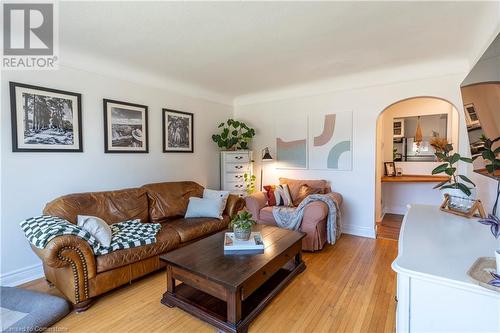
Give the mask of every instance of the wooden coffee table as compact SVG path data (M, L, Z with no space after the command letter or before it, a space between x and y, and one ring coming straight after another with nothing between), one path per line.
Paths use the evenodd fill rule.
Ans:
M305 237L305 233L268 226L259 225L254 227L254 231L260 231L263 237L265 249L263 254L224 254L223 245L224 231L218 233L163 255L159 258L167 263L167 290L164 294L161 302L170 307L176 306L223 331L230 332L247 332L249 325L272 299L299 273L306 269L301 254L301 240ZM176 280L182 283L176 285Z

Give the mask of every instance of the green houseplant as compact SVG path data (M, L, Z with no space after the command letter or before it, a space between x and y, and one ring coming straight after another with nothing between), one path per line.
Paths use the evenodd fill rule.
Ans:
M256 224L256 221L252 219L252 214L247 211L242 211L235 215L232 219L230 223L230 228L233 228L234 233L236 239L241 240L249 240L251 233L251 229L254 224Z
M460 161L467 163L472 163L472 158L463 157L457 153L451 153L454 147L450 144L446 144L441 150L436 152L435 155L440 161L445 162L437 167L432 171L432 175L441 174L449 175L448 179L438 184L433 188L440 189L443 194L450 194L450 206L468 206L463 202L457 202L456 199L462 197L464 193L467 197L471 196L472 192L471 190L476 186L469 178L464 175L457 174L457 163Z
M252 174L245 172L247 173L244 173L245 190L247 194L247 195L251 195L255 190L255 188L256 176Z
M248 145L251 140L255 135L255 130L247 125L243 122L232 119L228 119L227 121L219 124L218 128L221 128L221 133L212 135L212 140L217 144L219 148L227 150L244 149L248 149Z

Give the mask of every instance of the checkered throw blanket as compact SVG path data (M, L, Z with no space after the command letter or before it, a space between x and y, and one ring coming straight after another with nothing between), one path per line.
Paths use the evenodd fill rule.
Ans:
M74 235L87 241L93 250L95 255L103 255L118 250L132 248L154 243L156 242L156 234L161 228L161 224L144 223L140 223L140 220L130 220L110 225L112 232L112 239L109 247L102 246L90 233L78 226L67 221L68 220L53 216L44 215L36 217L28 218L20 223L21 227L31 244L39 248L45 248L49 241L58 236L67 235Z

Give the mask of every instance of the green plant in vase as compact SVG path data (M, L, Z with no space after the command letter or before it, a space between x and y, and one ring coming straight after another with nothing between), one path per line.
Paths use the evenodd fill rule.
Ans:
M252 226L257 223L252 218L252 214L247 211L241 211L231 219L229 227L233 229L236 239L241 240L247 240L250 238Z
M462 210L469 210L473 203L473 200L462 200L463 195L470 197L475 184L467 177L465 175L457 174L457 170L458 162L461 161L465 163L471 163L474 161L470 158L464 157L457 153L452 154L453 148L452 144L447 144L442 150L435 153L435 155L440 161L445 162L432 170L432 175L440 174L444 174L450 178L434 186L435 189L440 189L442 193L450 195L449 206L450 208L454 208Z
M212 135L212 140L217 144L219 148L227 150L244 149L248 149L248 145L251 140L255 135L255 130L247 125L243 122L232 119L228 119L227 121L219 124L218 128L222 129L221 133Z

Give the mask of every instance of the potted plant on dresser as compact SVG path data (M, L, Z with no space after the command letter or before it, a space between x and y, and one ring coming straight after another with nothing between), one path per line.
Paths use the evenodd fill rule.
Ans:
M242 121L231 119L219 124L220 133L212 135L212 139L221 150L220 155L220 164L221 168L220 179L220 188L233 194L243 197L247 195L248 188L247 183L253 178L252 161L252 153L249 149L249 144L255 135L255 130ZM248 179L245 182L245 173Z

